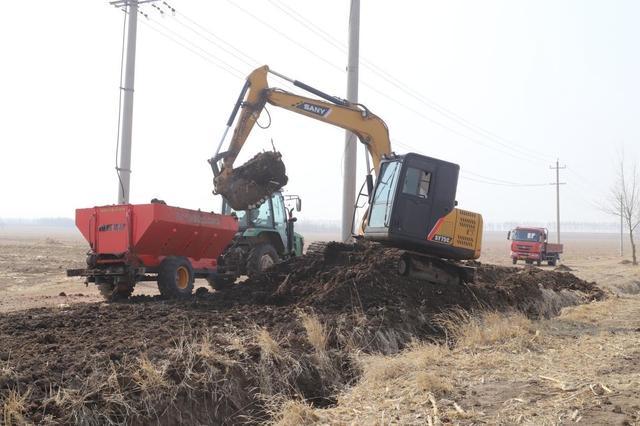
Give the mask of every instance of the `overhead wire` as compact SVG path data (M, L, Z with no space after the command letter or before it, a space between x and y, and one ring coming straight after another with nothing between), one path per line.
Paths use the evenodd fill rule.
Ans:
M244 75L239 69L215 56L206 50L167 27L150 18L149 17L148 22L144 20L140 21L154 31L178 45L184 48L231 75L244 80ZM155 25L164 28L165 32L153 26ZM178 41L175 37L185 41L184 42ZM195 46L194 48L187 46L189 45ZM201 51L202 53L198 52L197 50Z
M204 53L206 56L203 55L167 34L154 27L149 25L152 29L186 49L219 67L235 77L243 78L242 73L239 69L215 56L207 50L198 45L165 26L150 18L148 20L160 26L170 33L188 43ZM413 108L403 104L385 93L366 83L362 83L375 92L403 106L428 121L445 128L461 136L488 147L485 142L474 139L467 135L425 116ZM178 14L193 24L198 26L203 31L198 31L183 22L178 23L187 28L204 39L219 47L221 46L213 41L201 33L204 31L240 52L239 50L198 23L184 14L173 10L174 17ZM513 182L475 174L477 179L470 179L482 183L507 186L539 186L548 184L534 184ZM270 25L242 7L232 3L232 4L264 24L271 28ZM513 153L503 151L503 153L520 159L526 158ZM254 63L260 63L255 58L243 53L244 56ZM254 65L240 58L236 55L232 55L237 59L250 66ZM335 69L340 69L338 66L329 61L324 61ZM292 40L295 43L304 48L315 56L319 56L314 52ZM417 148L398 142L395 143L405 146L412 150ZM285 34L274 28L272 29L288 39L289 37ZM223 66L211 59L223 62ZM465 171L465 173L474 174L473 172ZM228 53L228 49L222 49Z
M543 156L532 150L526 149L517 144L502 137L473 123L456 113L421 94L407 85L385 70L366 58L361 57L362 64L381 78L411 97L430 108L435 110L449 119L474 132L479 134L484 137L492 140L493 142L506 148L537 159L540 161L550 161L552 158ZM279 0L269 0L275 7L310 30L332 46L344 52L348 49L346 45L321 28L298 12L283 3Z
M254 67L259 63L252 58L246 59L242 57L249 57L242 53L242 55L234 52L235 51L241 52L240 50L235 48L221 38L203 28L203 31L205 31L217 40L220 40L220 42L216 42L202 32L195 29L191 26L182 22L179 16L183 16L187 20L191 22L196 26L202 28L199 24L182 14L178 16L174 16L175 20L182 26L188 29L198 35L205 40L217 47L231 56L237 59L250 67ZM221 42L227 45L231 46L233 49L221 45ZM179 15L177 11L175 15Z
M530 160L530 156L523 154L518 154L502 150L488 144L484 141L479 140L463 133L427 116L418 110L403 103L394 97L387 94L378 89L364 80L360 79L359 83L363 86L420 117L425 120L444 129L461 137L483 146L497 151L514 158ZM240 5L230 0L226 0L232 5L258 22L270 29L274 32L312 55L332 68L341 72L345 71L342 68L291 37Z
M483 183L497 185L517 187L520 186L548 186L548 183L527 183L517 182L501 179L491 177L473 172L465 168L461 170L462 175L469 174L476 177L475 179L469 177L469 180L475 181L479 183ZM403 142L394 139L393 144L404 148L410 151L417 149L415 147ZM466 176L461 176L466 179ZM482 181L479 179L483 179Z

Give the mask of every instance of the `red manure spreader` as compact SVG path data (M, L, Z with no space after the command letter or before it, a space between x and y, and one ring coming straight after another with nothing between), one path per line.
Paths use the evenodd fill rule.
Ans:
M130 204L114 205L80 209L76 209L76 225L91 247L87 255L87 269L67 269L67 276L86 276L86 283L95 283L104 297L110 301L129 297L136 283L142 281L156 281L161 295L170 298L186 297L192 294L195 278L205 278L211 280L215 278L218 257L231 242L238 229L236 217L169 206L161 202L135 205Z

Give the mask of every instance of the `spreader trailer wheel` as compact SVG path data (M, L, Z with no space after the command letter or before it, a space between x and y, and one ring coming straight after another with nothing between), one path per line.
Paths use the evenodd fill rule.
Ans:
M157 278L158 288L162 296L169 298L180 298L189 297L192 293L194 285L194 272L191 264L188 259L181 257L171 256L164 259L161 263L158 269L158 276Z
M111 279L100 278L96 277L96 284L101 295L102 295L106 302L114 302L127 300L132 293L135 286L124 282L117 283L119 284L114 284L113 280Z

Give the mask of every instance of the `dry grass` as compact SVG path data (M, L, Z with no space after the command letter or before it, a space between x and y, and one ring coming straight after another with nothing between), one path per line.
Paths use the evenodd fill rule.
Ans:
M200 339L197 344L197 355L207 362L211 362L219 364L225 367L229 367L237 363L237 362L218 349L220 345L216 342L215 342L211 332L206 332ZM233 341L227 347L236 350L241 353L245 353L246 351L239 338Z
M506 314L492 311L479 314L459 310L440 315L437 321L446 332L449 339L459 348L465 348L473 350L496 346L508 351L519 350L529 350L535 348L535 342L540 340L540 332L524 314L515 312Z
M256 331L256 341L261 351L261 357L265 359L277 359L282 357L283 352L280 343L274 339L270 332L264 327L259 327Z
M319 421L319 416L315 413L313 408L307 403L295 400L289 400L282 404L280 408L272 414L272 424L280 426L291 426L308 425L316 423Z
M28 424L25 418L26 405L29 395L29 391L21 393L15 390L11 390L4 400L2 410L2 420L1 424L8 426Z
M324 355L327 349L329 335L327 331L316 315L307 313L300 310L299 315L307 335L307 338L309 342L313 347L318 355Z
M227 350L234 351L243 355L247 353L247 348L243 338L237 335L229 333L224 333L219 336L228 343L225 346Z
M362 367L364 379L373 386L383 385L390 380L412 376L418 372L426 370L430 368L448 354L449 350L441 345L429 344L424 344L413 348L396 356L373 355L360 357L360 362Z
M565 308L562 313L562 320L570 320L588 323L595 323L613 317L616 306L618 302L614 297L606 300L594 302L588 304Z
M421 371L416 374L414 379L416 386L424 392L429 392L438 395L449 393L453 391L454 387L450 379L444 376L439 375L426 371Z
M630 360L638 359L637 332L640 328L639 300L633 299L616 299L563 310L563 316L549 320L531 321L519 313L503 314L492 312L475 315L456 312L440 318L450 340L449 346L416 345L395 356L360 356L364 374L357 385L339 395L337 406L326 410L315 410L321 424L437 424L441 423L504 424L566 424L578 422L588 424L635 424L640 422L640 411L637 407L637 396L640 391L640 383L633 378L634 365ZM585 320L586 325L576 325L576 319Z
M149 360L147 356L144 354L137 359L137 366L133 367L132 379L135 384L137 389L147 395L155 395L164 391L170 386L166 376L167 366L167 362L153 362Z

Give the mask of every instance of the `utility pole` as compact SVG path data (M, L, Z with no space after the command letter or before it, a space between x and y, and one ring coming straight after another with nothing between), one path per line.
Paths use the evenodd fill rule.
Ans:
M356 136L352 133L346 130L343 169L343 196L341 233L342 241L346 242L352 237L352 223L355 206L356 176L357 152L357 145ZM351 103L357 103L358 97L359 50L359 32L360 0L351 0L349 24L349 42L347 76L347 100Z
M559 160L557 159L555 167L553 166L548 166L552 169L556 169L556 182L551 184L556 186L556 212L557 230L557 234L556 238L558 245L560 242L560 203L559 190L559 186L565 184L559 181L559 169L565 169L567 165L559 166Z
M127 22L126 55L123 51L123 55L126 59L124 77L124 86L121 80L120 85L122 100L119 120L120 124L119 132L120 154L119 162L116 168L118 175L118 204L129 204L130 179L133 108L134 81L136 49L137 23L138 8L139 4L154 2L158 0L116 0L110 2L110 4L123 10L126 15Z

